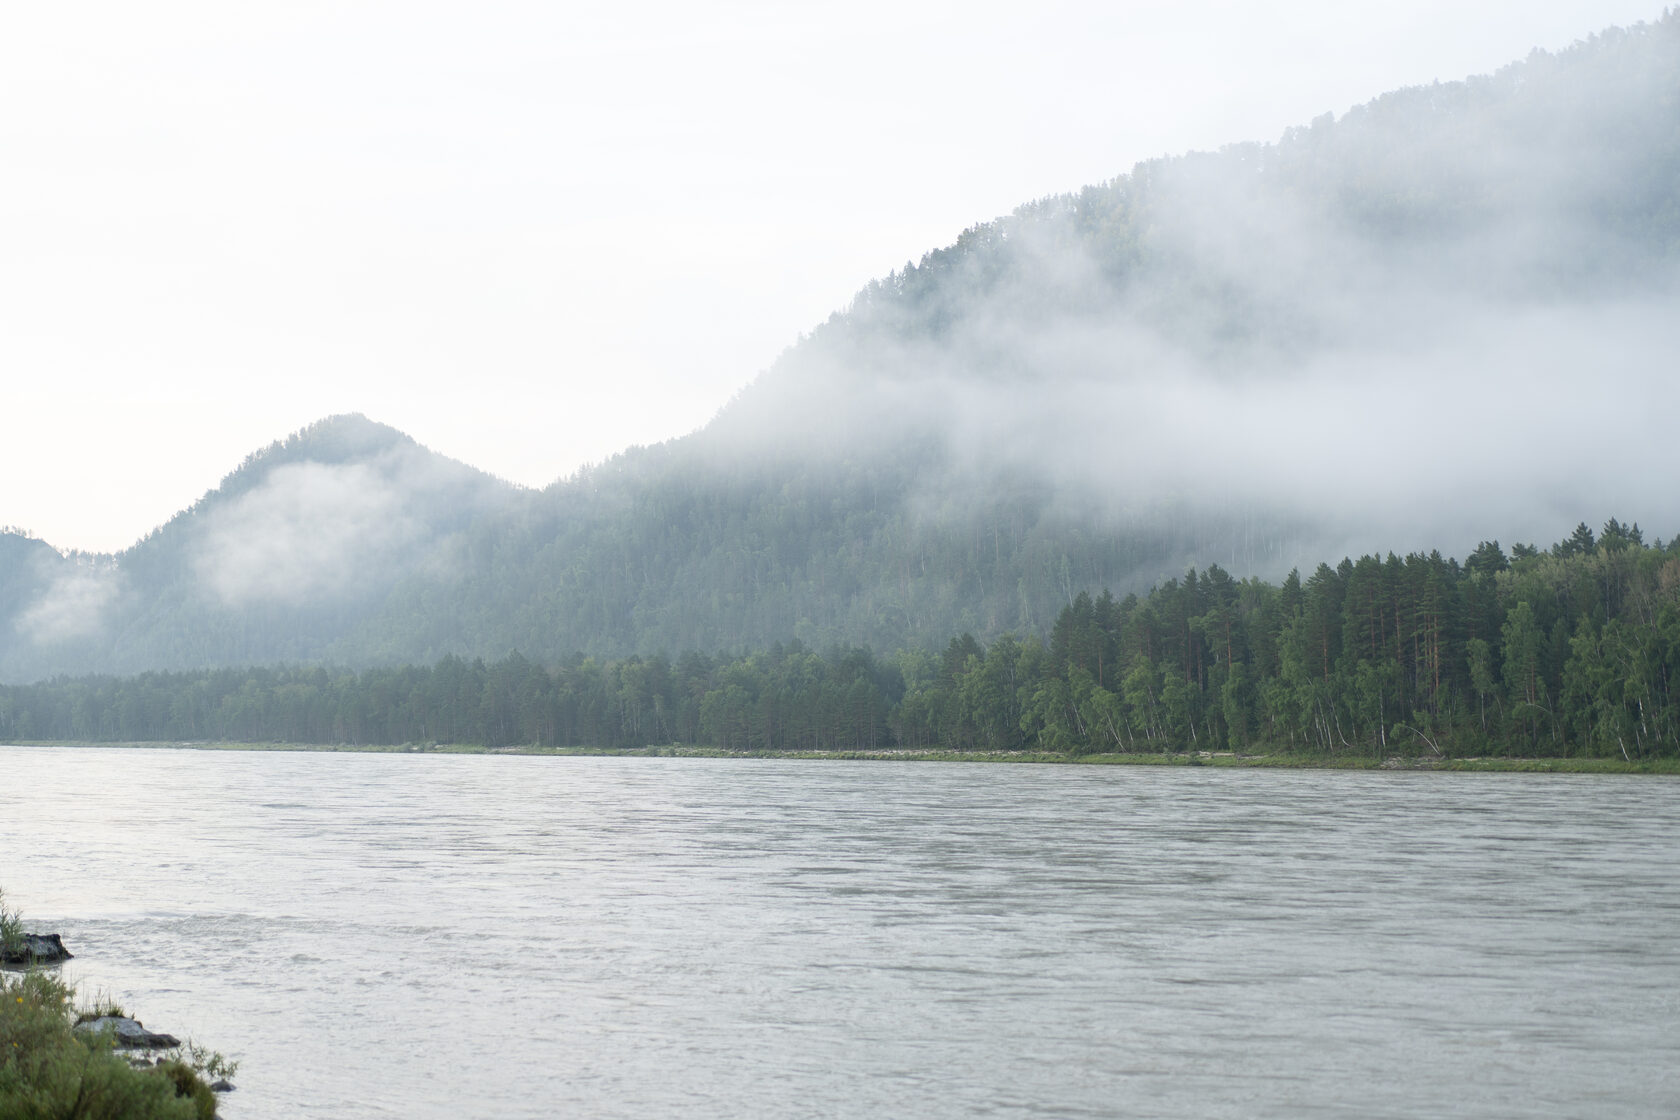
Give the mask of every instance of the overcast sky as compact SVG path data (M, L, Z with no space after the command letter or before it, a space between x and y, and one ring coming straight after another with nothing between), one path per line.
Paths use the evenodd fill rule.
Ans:
M181 2L14 5L0 48L0 519L67 549L119 550L194 500L252 451L328 414L361 410L441 452L535 487L618 450L691 430L865 283L1027 200L1108 179L1153 156L1260 138L1404 85L1451 80L1661 12L1661 4L1598 0L1373 3L1063 2L545 3Z

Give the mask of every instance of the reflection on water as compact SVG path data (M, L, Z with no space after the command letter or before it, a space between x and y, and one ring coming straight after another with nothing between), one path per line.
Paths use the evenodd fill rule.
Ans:
M1672 779L967 765L0 748L0 889L79 954L68 975L112 995L154 1027L196 1037L244 1060L228 1117L400 1117L1659 1116L1680 1114L1680 812Z

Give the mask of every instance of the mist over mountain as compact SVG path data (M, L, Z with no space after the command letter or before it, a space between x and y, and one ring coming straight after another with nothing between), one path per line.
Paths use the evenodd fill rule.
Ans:
M416 574L447 581L460 566L455 543L480 518L506 515L522 491L482 472L432 453L402 433L356 415L329 418L253 454L201 500L119 555L64 554L15 533L0 535L0 608L10 606L2 667L8 676L314 659L331 643L378 609L397 582Z
M1673 14L1464 81L1402 90L1262 143L1151 161L1108 183L1026 205L877 282L797 344L698 433L624 454L537 493L510 487L360 417L335 417L256 454L192 508L117 557L66 555L17 534L0 535L0 679L287 660L371 664L522 651L535 658L767 646L795 636L811 644L940 645L955 633L1042 632L1081 589L1140 590L1193 564L1270 577L1350 553L1439 549L1464 555L1480 538L1551 540L1612 513L1658 528L1680 524L1680 497L1666 462L1680 396L1672 361L1680 346L1680 17Z
M1332 121L1328 114L1278 141L1149 162L1111 183L1030 205L870 287L740 402L730 438L846 448L916 430L944 443L946 477L924 478L924 500L943 505L1000 469L1027 468L1090 505L1131 509L1164 499L1266 512L1343 530L1366 547L1470 547L1477 531L1546 538L1564 529L1584 503L1628 502L1669 520L1677 505L1649 465L1677 398L1667 356L1674 352L1680 128L1676 73L1680 26L1672 14L1655 26L1608 32L1557 56L1540 52L1491 76L1391 93ZM1617 432L1596 460L1573 453L1590 431Z

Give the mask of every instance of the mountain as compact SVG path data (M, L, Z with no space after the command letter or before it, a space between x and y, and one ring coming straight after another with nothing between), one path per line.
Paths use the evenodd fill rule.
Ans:
M523 497L520 489L428 450L402 433L355 414L324 420L253 455L195 504L118 556L64 555L17 534L0 536L0 606L12 601L0 669L7 677L311 659L381 606L397 583L418 573L441 579L459 562L460 541L479 519L505 516Z
M1680 521L1680 499L1664 472L1669 420L1680 408L1670 355L1680 351L1680 16L1604 32L1557 54L1538 52L1489 76L1398 91L1262 143L1150 161L1105 184L1028 204L875 283L795 345L698 433L624 454L537 493L513 489L359 417L336 417L257 454L191 509L118 557L62 556L20 536L0 540L0 679L57 673L315 659L358 665L523 651L531 657L761 647L796 636L810 645L940 646L954 633L1042 632L1080 590L1140 590L1193 564L1270 577L1329 555L1398 549L1469 551L1477 533L1548 539L1613 510L1655 526Z

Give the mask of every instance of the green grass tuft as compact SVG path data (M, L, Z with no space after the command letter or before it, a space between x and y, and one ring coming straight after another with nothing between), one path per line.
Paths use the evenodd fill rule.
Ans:
M118 1002L106 991L100 990L89 1000L84 1001L75 1015L74 1024L78 1025L105 1017L128 1018L128 1014Z
M0 951L14 951L21 948L24 934L21 915L5 906L3 891L0 891Z

